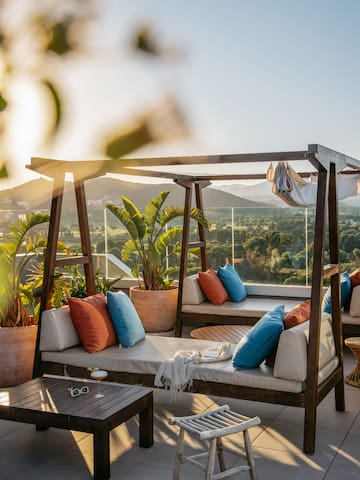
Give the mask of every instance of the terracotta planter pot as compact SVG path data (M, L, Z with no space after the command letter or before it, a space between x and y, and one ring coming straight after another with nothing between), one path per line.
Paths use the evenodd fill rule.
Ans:
M18 385L32 379L37 330L37 325L21 327L4 327L0 328L0 357L1 361L0 376L0 387L9 387Z
M174 328L176 321L178 290L178 286L172 286L168 289L164 290L145 290L136 286L130 288L130 297L137 311L146 332L151 333L167 332Z

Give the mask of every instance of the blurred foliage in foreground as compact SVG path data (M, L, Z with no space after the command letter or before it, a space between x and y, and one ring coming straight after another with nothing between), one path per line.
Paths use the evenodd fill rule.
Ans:
M94 0L49 0L45 2L29 1L25 3L17 0L0 0L0 178L11 174L11 164L14 154L4 140L9 133L11 121L11 113L21 110L21 97L14 87L17 81L27 78L37 89L36 93L46 100L46 125L41 142L45 145L51 145L65 120L67 110L65 86L61 84L61 66L66 62L90 56L101 56L102 52L98 52L91 41L100 29L107 27L101 20L101 3ZM170 140L188 133L184 115L172 94L162 92L158 106L141 114L135 114L126 122L116 126L108 132L104 132L102 144L98 147L103 153L113 158L119 158L149 143ZM142 23L135 27L133 33L128 40L130 48L134 55L146 57L151 61L178 61L180 57L177 47L164 45L162 39L157 36L151 25ZM117 46L111 52L115 61L121 58ZM40 101L36 103L41 110L45 105ZM39 116L37 110L33 116L35 122Z

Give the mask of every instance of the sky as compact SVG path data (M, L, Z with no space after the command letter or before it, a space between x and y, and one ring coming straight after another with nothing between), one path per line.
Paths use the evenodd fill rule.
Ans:
M319 143L356 158L360 159L360 2L356 0L225 0L221 1L211 0L107 0L93 3L97 16L87 41L88 54L70 59L52 72L60 82L66 103L64 124L53 146L43 146L40 140L46 127L46 109L43 100L31 83L22 78L16 85L18 105L12 114L8 146L14 154L11 179L2 182L0 189L38 177L24 168L32 156L44 156L69 160L105 158L101 148L106 135L116 125L122 125L158 103L166 95L175 96L189 123L190 137L147 146L133 153L134 156L241 153L298 150L306 150L308 144ZM176 46L177 59L151 61L143 55L134 53L129 46L132 33L142 22L150 23L163 45ZM29 1L14 0L24 10Z

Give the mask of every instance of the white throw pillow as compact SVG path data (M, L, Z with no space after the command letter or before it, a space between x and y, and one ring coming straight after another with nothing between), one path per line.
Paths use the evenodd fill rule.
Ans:
M182 305L197 305L202 303L206 301L206 298L200 286L198 279L198 274L194 274L184 278L183 288L182 301Z
M281 333L278 345L273 372L274 376L279 378L296 381L305 381L307 370L307 351L310 325L309 320L289 329L285 330ZM336 354L331 322L331 317L328 313L323 313L321 322L319 354L319 370L326 366Z
M360 285L353 288L350 305L350 310L349 312L351 317L360 317Z
M40 351L61 351L81 343L79 337L72 320L68 306L63 306L63 307L42 311L41 322L40 347Z

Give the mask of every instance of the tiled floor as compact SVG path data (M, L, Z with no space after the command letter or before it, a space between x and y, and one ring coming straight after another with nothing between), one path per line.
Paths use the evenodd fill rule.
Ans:
M137 446L138 435L137 417L111 432L111 479L136 480L171 479L177 436L177 427L169 426L166 418L175 415L186 415L191 412L198 413L220 404L229 403L231 408L249 416L259 415L263 424L250 430L256 464L258 480L317 480L360 479L360 389L345 385L346 412L335 412L333 393L325 398L318 409L316 453L310 456L301 453L303 409L199 395L179 394L175 402L171 402L168 393L164 391L154 391L155 405L155 443L151 449L143 449ZM61 480L90 479L92 474L92 438L89 434L52 429L42 432L36 432L34 426L0 420L0 478L4 480L13 479ZM237 452L242 451L243 442L241 433L226 438L226 443L232 452L225 457L229 464L237 464L241 461ZM203 478L201 471L185 464L182 468L182 478L189 480ZM349 373L355 364L352 354L345 348L345 374ZM200 450L201 446L191 438L187 444L192 451ZM228 478L250 478L246 472Z

